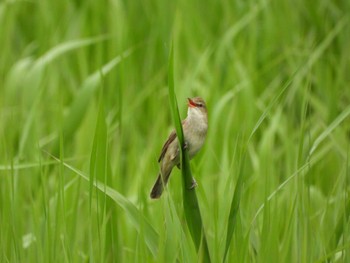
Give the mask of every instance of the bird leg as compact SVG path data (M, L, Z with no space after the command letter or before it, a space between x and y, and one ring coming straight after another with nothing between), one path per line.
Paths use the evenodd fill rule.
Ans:
M188 142L185 141L183 146L183 150L188 150L189 146ZM181 164L179 163L176 165L178 169L181 169ZM178 155L178 150L177 153Z
M189 190L191 190L197 187L198 185L195 179L195 178L192 177L192 184L189 188Z
M186 141L185 141L183 146L183 150L187 150L189 147L189 143Z

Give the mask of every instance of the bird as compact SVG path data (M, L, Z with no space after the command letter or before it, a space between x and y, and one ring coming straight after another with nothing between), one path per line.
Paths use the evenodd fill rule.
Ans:
M184 149L188 151L189 158L192 159L202 147L204 144L208 128L208 115L205 101L200 97L195 97L193 98L188 98L188 104L187 117L182 121L182 125L184 136ZM175 130L173 130L164 144L162 148L160 156L158 160L160 164L160 171L156 181L151 191L150 196L152 199L156 199L160 198L164 189L168 182L171 173L174 166L180 167L180 152L178 139ZM196 182L194 180L192 188L196 186Z

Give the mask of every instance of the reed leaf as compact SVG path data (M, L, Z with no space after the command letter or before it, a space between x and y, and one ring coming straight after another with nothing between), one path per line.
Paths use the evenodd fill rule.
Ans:
M184 150L184 136L175 92L174 75L174 54L173 45L172 45L169 56L168 77L169 100L173 119L179 143L181 158L182 186L183 184L183 205L187 224L198 253L200 261L206 262L210 262L209 252L204 230L196 192L194 188L192 188L193 178L190 166L188 152Z
M102 182L98 180L94 180L93 185L97 190L106 195L112 200L124 211L127 218L130 223L136 230L140 234L143 230L146 245L154 257L156 257L158 250L157 246L159 238L158 234L151 224L148 221L140 209L127 198L119 192ZM67 163L66 161L59 159L53 155L45 151L49 155L58 163L62 162L63 166L72 172L78 175L85 180L90 182L90 177L80 170Z

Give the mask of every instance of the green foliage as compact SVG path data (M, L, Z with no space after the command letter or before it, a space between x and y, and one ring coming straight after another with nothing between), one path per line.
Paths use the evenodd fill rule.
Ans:
M0 3L0 220L0 262L190 262L207 261L220 262L350 262L350 157L350 107L350 48L349 1L260 0L256 1L159 1L25 1L13 0ZM185 151L182 156L183 170L174 169L167 188L160 200L149 200L149 192L159 171L157 158L163 144L172 128L181 126L179 116L185 117L186 97L201 96L207 101L209 116L209 128L205 145L189 166ZM193 191L187 190L193 174L199 186Z
M172 45L170 50L168 76L169 98L173 120L174 120L176 131L179 142L181 161L183 203L184 211L189 230L191 234L197 249L203 258L203 262L210 262L210 259L207 242L202 224L202 220L197 197L195 190L193 187L193 178L190 166L188 152L183 150L184 144L184 138L181 120L179 113L175 91L174 76L174 50ZM199 251L200 247L202 251Z

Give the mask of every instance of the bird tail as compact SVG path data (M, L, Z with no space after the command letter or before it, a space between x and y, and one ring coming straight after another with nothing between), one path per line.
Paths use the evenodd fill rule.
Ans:
M151 191L150 196L153 199L159 199L162 194L163 190L166 185L170 175L171 170L168 174L162 176L164 177L162 178L161 174L159 174L157 179Z

